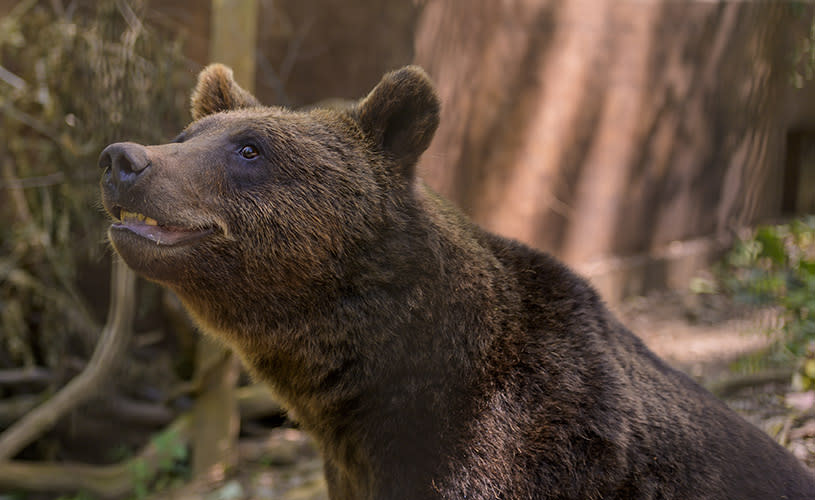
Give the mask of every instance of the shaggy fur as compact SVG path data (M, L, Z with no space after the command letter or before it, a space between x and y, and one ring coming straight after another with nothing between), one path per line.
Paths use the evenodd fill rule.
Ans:
M111 145L101 155L103 204L116 221L109 232L113 247L136 272L175 291L204 332L229 342L256 377L268 383L322 451L331 499L815 499L814 477L789 453L682 374L668 367L612 316L588 284L550 256L481 230L417 180L414 168L439 123L439 101L424 71L411 66L386 75L372 93L349 109L294 111L258 106L221 65L204 69L193 95L193 121L174 143L147 147L129 143ZM156 219L155 228L125 217L122 209Z

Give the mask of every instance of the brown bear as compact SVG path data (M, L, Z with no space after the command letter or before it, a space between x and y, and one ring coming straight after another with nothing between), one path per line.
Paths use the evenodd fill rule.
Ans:
M235 83L229 68L213 64L202 72L192 98L192 123L171 143L153 146L117 142L101 152L103 205L114 220L108 235L114 248L134 271L175 291L203 331L232 345L255 376L269 384L302 427L314 437L323 455L331 499L815 499L815 479L792 455L681 373L667 366L611 315L590 285L549 255L480 229L416 178L416 162L430 142L439 121L439 100L427 75L415 66L387 74L368 96L348 108L299 111L264 106Z

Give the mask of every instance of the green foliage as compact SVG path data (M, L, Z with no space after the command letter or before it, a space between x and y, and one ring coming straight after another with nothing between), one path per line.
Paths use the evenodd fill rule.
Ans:
M176 431L165 432L154 438L153 442L159 452L161 459L158 464L159 469L163 471L172 471L181 463L185 462L188 458L188 449L185 443L179 436Z
M783 316L782 337L768 354L785 359L797 359L805 355L808 346L815 341L815 216L809 216L783 225L759 227L750 237L738 242L725 258L721 268L720 276L725 289L742 301L755 304L766 304L779 306Z
M793 50L791 63L790 82L795 88L803 88L805 83L815 78L815 17L812 13L811 6L804 2L791 2L787 7L795 18L801 18L807 23L809 30L806 36L801 38L795 42Z
M150 491L149 486L150 474L148 466L146 461L142 459L136 459L131 465L131 474L133 475L134 483L133 499L140 500L147 497Z
M67 495L61 496L56 500L95 500L95 497L87 493L83 492L80 492L73 495Z
M141 500L154 493L164 491L184 483L190 477L189 456L189 450L185 443L175 431L166 431L153 438L152 443L157 449L158 463L150 467L144 459L137 459L132 462L131 470L134 480L134 489L132 499Z
M25 493L21 492L5 492L0 494L0 500L26 500Z
M0 332L0 368L27 365L59 366L68 352L81 356L89 354L97 339L107 294L103 215L99 207L97 156L105 144L122 139L153 142L173 136L187 119L187 93L192 81L179 42L144 25L138 1L104 0L97 2L42 2L21 0L0 23L0 128L4 131L0 147Z

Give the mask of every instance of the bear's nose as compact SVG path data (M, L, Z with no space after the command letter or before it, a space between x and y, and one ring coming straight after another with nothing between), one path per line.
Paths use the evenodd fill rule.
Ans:
M104 149L100 155L98 163L100 168L105 169L111 169L114 181L121 185L133 183L151 164L147 149L143 146L135 143L127 142L111 144Z

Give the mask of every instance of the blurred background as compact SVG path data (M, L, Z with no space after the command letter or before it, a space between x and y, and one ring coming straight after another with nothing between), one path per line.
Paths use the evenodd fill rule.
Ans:
M98 198L97 155L107 143L125 140L148 143L168 141L189 122L189 93L202 66L217 61L233 66L238 82L268 104L297 107L363 97L385 72L409 63L422 65L435 81L442 101L442 124L418 168L424 180L486 228L555 254L591 280L619 315L663 357L695 376L810 464L814 465L815 295L815 40L815 8L810 2L729 0L419 0L396 2L365 0L0 0L0 500L143 498L325 498L317 453L264 389L249 382L230 355L200 339L174 296L118 268L105 241L106 222Z

